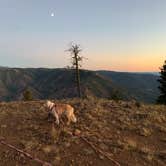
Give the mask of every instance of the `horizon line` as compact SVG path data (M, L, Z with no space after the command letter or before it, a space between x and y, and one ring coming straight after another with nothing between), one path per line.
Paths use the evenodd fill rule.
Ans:
M132 73L161 73L158 71L132 71L122 70L118 70L104 69L94 69L80 68L80 70L84 70L95 71L108 71L117 72ZM24 67L12 66L14 67L10 66L11 67L7 66L0 66L0 70L1 68L16 69L67 69L67 67Z

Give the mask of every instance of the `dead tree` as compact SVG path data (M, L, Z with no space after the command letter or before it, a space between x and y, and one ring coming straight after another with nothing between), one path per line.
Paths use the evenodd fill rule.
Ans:
M83 96L81 95L81 91L80 78L80 74L79 69L81 67L81 63L83 59L82 55L81 57L80 54L82 50L80 49L80 45L76 44L72 44L70 48L67 50L71 53L72 65L72 66L75 70L76 81L78 94L79 97Z

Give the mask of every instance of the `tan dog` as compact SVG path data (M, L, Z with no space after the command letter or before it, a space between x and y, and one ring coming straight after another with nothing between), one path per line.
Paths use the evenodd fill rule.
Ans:
M46 101L46 104L45 102L44 106L47 110L49 114L49 115L53 116L56 120L56 124L60 125L59 124L60 121L59 121L62 115L65 115L66 116L68 121L67 122L68 126L69 125L71 121L72 122L76 123L77 120L74 113L74 109L71 105L67 104L56 104L50 101Z

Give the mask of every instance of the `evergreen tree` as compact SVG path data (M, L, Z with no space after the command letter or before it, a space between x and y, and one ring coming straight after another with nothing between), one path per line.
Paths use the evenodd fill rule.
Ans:
M33 100L33 97L31 91L28 89L26 89L23 93L23 99L24 101L28 101Z
M160 104L165 104L166 106L166 61L165 61L163 66L161 66L163 67L159 69L161 69L160 75L160 79L158 80L160 83L159 90L160 88L160 96L158 98L157 102Z
M113 90L112 94L111 95L111 99L116 101L124 99L123 98L121 92L118 90Z

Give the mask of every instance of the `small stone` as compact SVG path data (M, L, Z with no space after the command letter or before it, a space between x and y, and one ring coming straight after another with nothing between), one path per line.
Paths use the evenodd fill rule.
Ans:
M81 133L82 132L78 129L77 128L74 132L75 137L76 136L79 136Z
M113 119L112 124L116 124L116 121L114 120Z
M151 135L151 131L148 129L143 127L140 131L140 135L145 136L146 137Z
M61 157L60 156L56 156L55 159L55 160L60 161L61 159Z
M45 146L42 150L46 153L50 153L51 151L51 147L49 146Z
M61 132L64 137L71 137L73 135L71 131L69 131L66 129L65 129Z
M68 142L67 142L64 144L66 148L70 147L72 145Z
M20 154L20 157L24 158L25 157L24 154Z
M120 133L120 131L118 129L116 133L119 135Z
M93 161L89 161L89 164L92 165L93 165Z
M74 134L70 131L69 131L66 133L70 136L72 136Z
M98 146L103 150L109 150L108 146L103 143L102 143Z
M5 125L1 125L1 128L6 128L8 126L4 124Z
M56 156L53 162L55 166L56 165L60 165L61 157L60 156Z
M94 151L93 150L88 148L84 148L83 151L86 155L90 155L94 153Z
M102 160L104 160L104 156L100 155L99 158Z
M38 142L34 140L33 141L29 141L27 142L23 140L22 143L24 147L25 145L25 149L28 151L33 149L34 148L38 147Z
M34 129L37 130L39 129L39 126L34 126Z
M78 140L74 140L74 143L78 145L79 143L80 145L80 141Z
M153 157L153 155L148 154L146 158L147 158L148 161L152 161Z

